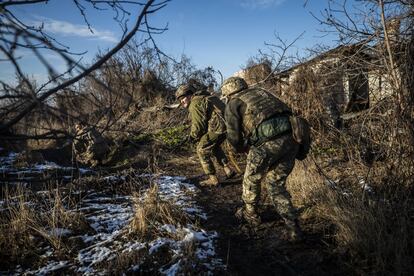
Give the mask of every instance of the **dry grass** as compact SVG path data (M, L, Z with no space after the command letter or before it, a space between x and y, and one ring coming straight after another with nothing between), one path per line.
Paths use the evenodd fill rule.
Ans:
M65 200L69 201L70 199L66 197L64 199L61 190L56 189L56 190L49 192L45 205L46 209L44 213L42 213L41 220L42 226L34 227L33 230L43 237L52 246L56 253L63 256L71 253L72 249L71 246L57 229L67 229L76 233L88 231L89 225L85 218L81 213L68 210L64 203Z
M48 198L40 198L34 195L29 195L23 188L19 188L13 193L6 193L4 209L1 213L0 220L0 251L1 261L6 268L15 264L29 262L40 261L39 257L41 252L39 250L46 244L53 248L55 256L65 257L72 253L72 246L59 229L66 229L72 232L78 232L89 228L89 226L86 220L80 213L69 211L65 206L61 191L57 190L49 192Z
M315 204L315 199L322 193L323 193L326 188L324 184L324 177L318 172L316 166L309 160L307 159L303 161L297 161L294 168L287 181L287 187L292 196L293 201L296 206L307 206Z
M182 226L187 226L191 221L187 214L173 202L161 199L159 194L158 185L154 184L146 191L144 198L138 192L134 193L134 206L135 212L129 228L130 235L137 236L143 241L151 241L160 237L165 237L180 242L181 253L179 254L180 262L180 273L187 275L194 275L194 267L197 262L195 251L196 248L194 240L184 241L186 233L179 228ZM148 254L148 250L145 249L136 253L125 253L118 257L115 263L111 264L111 270L115 272L123 272L131 268L131 264L139 264L140 272L153 273L159 269L170 266L178 261L176 254L167 245L160 248L152 254ZM174 231L167 231L161 227L166 225L171 226Z
M153 184L147 192L143 201L138 194L134 194L134 204L135 212L130 225L130 233L137 234L142 238L147 238L156 237L161 234L158 229L159 226L166 225L172 225L176 226L185 225L189 222L188 216L177 206L172 202L167 201L160 198L157 185Z
M414 204L412 197L414 186L413 178L414 170L412 126L405 125L406 118L398 111L399 104L393 96L377 103L353 118L345 121L343 129L334 129L327 118L326 107L326 89L335 84L335 74L317 76L308 68L303 68L284 95L284 100L309 120L312 126L312 135L313 143L310 156L303 162L297 162L294 170L290 176L287 184L295 205L303 208L302 218L312 218L311 223L318 221L324 224L319 231L323 232L331 242L332 254L338 254L353 270L357 274L406 275L414 273L413 257L414 253ZM363 185L369 185L373 191L364 190ZM410 105L407 98L405 104Z
M313 162L307 161L298 163L288 180L288 188L291 193L296 206L305 206L307 211L301 215L303 219L312 218L324 221L325 229L318 229L333 236L335 250L331 253L341 255L348 264L357 274L394 275L404 275L414 270L412 259L414 252L414 234L412 216L414 212L414 205L409 191L404 187L394 187L382 190L377 189L370 193L361 188L361 185L356 185L349 176L350 170L326 173L350 180L346 182L339 182L330 186L327 182L330 176L321 174ZM352 173L358 174L358 170Z
M23 193L22 187L17 190L18 196L13 196L7 193L5 198L5 202L4 206L7 210L1 212L0 237L0 262L7 266L9 262L15 262L22 259L34 257L33 256L36 252L36 241L32 228L38 218L36 212L27 203L27 195ZM16 202L13 205L8 203L12 201Z

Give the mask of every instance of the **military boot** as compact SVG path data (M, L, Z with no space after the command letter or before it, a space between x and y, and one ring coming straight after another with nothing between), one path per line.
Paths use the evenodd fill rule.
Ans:
M202 186L218 186L219 182L219 181L216 175L212 174L210 174L208 179L200 182L199 184Z
M302 241L303 239L303 233L300 228L296 219L294 220L284 218L286 229L288 230L288 234L291 241L298 242Z
M238 208L235 215L238 219L242 221L244 220L245 221L252 226L258 226L261 224L261 220L259 215L257 214L255 205L247 204L245 206Z

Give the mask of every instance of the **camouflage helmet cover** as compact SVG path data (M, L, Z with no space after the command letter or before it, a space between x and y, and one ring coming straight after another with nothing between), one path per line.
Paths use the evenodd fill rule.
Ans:
M223 83L221 87L221 91L224 96L228 96L248 88L248 86L244 79L239 77L231 77L226 80Z
M196 91L201 90L205 90L207 88L203 83L198 80L194 78L190 78L188 81L188 84L193 86L194 87Z
M185 85L180 85L177 90L175 94L177 100L179 100L181 98L192 94L195 93L195 89L193 85L187 84L183 84Z

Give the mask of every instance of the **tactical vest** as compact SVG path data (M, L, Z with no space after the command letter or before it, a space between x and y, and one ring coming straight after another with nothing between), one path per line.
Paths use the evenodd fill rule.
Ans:
M226 132L226 127L224 117L225 104L216 96L205 93L195 94L194 98L195 97L202 97L202 102L203 100L206 107L207 113L206 115L208 119L208 132L212 132L214 133L221 134Z
M252 88L240 92L234 95L233 98L238 98L246 104L246 110L244 114L242 119L244 131L244 136L248 138L256 128L264 121L273 117L277 115L283 114L290 115L292 110L284 103L269 92L259 88Z

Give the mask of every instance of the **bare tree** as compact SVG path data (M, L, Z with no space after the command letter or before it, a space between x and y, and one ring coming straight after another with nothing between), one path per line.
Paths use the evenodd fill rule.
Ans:
M5 133L36 109L44 105L50 100L52 95L64 90L69 91L73 85L87 76L94 77L92 73L99 68L125 46L135 34L140 33L144 35L143 40L152 43L157 50L152 34L162 33L167 28L156 28L151 26L148 20L150 15L165 7L169 0L161 1L151 0L145 1L127 0L73 0L73 4L79 11L90 31L94 31L87 18L87 9L91 8L100 11L107 8L112 9L115 14L114 19L120 26L123 31L122 37L113 48L101 55L91 64L87 66L82 64L83 53L76 53L69 51L70 47L61 43L46 31L42 25L36 26L26 23L16 15L14 8L18 6L36 5L45 4L49 0L28 0L14 1L10 0L0 3L0 51L4 57L0 62L6 62L12 65L19 82L17 87L6 80L0 80L0 103L1 107L0 116L0 133ZM22 50L29 51L48 72L49 80L44 83L34 85L24 70L20 55ZM57 55L67 63L65 72L59 72L47 58L49 52ZM132 7L138 11L132 28L127 25L131 14L127 9ZM112 88L105 83L95 78L97 84L111 92Z
M374 90L386 90L381 97L379 103L382 103L381 99L391 99L394 109L391 116L388 140L389 148L398 148L397 152L405 151L407 143L402 141L402 137L408 136L409 145L414 144L414 136L413 117L414 113L412 73L409 68L412 68L412 45L414 37L414 2L407 0L367 0L359 1L358 5L353 6L346 0L328 1L328 7L317 19L327 27L326 31L333 31L338 33L340 43L347 45L362 45L361 49L371 58L364 58L353 57L353 62L361 68L366 68L371 71L376 71L380 77L380 86ZM401 131L400 127L408 131Z

